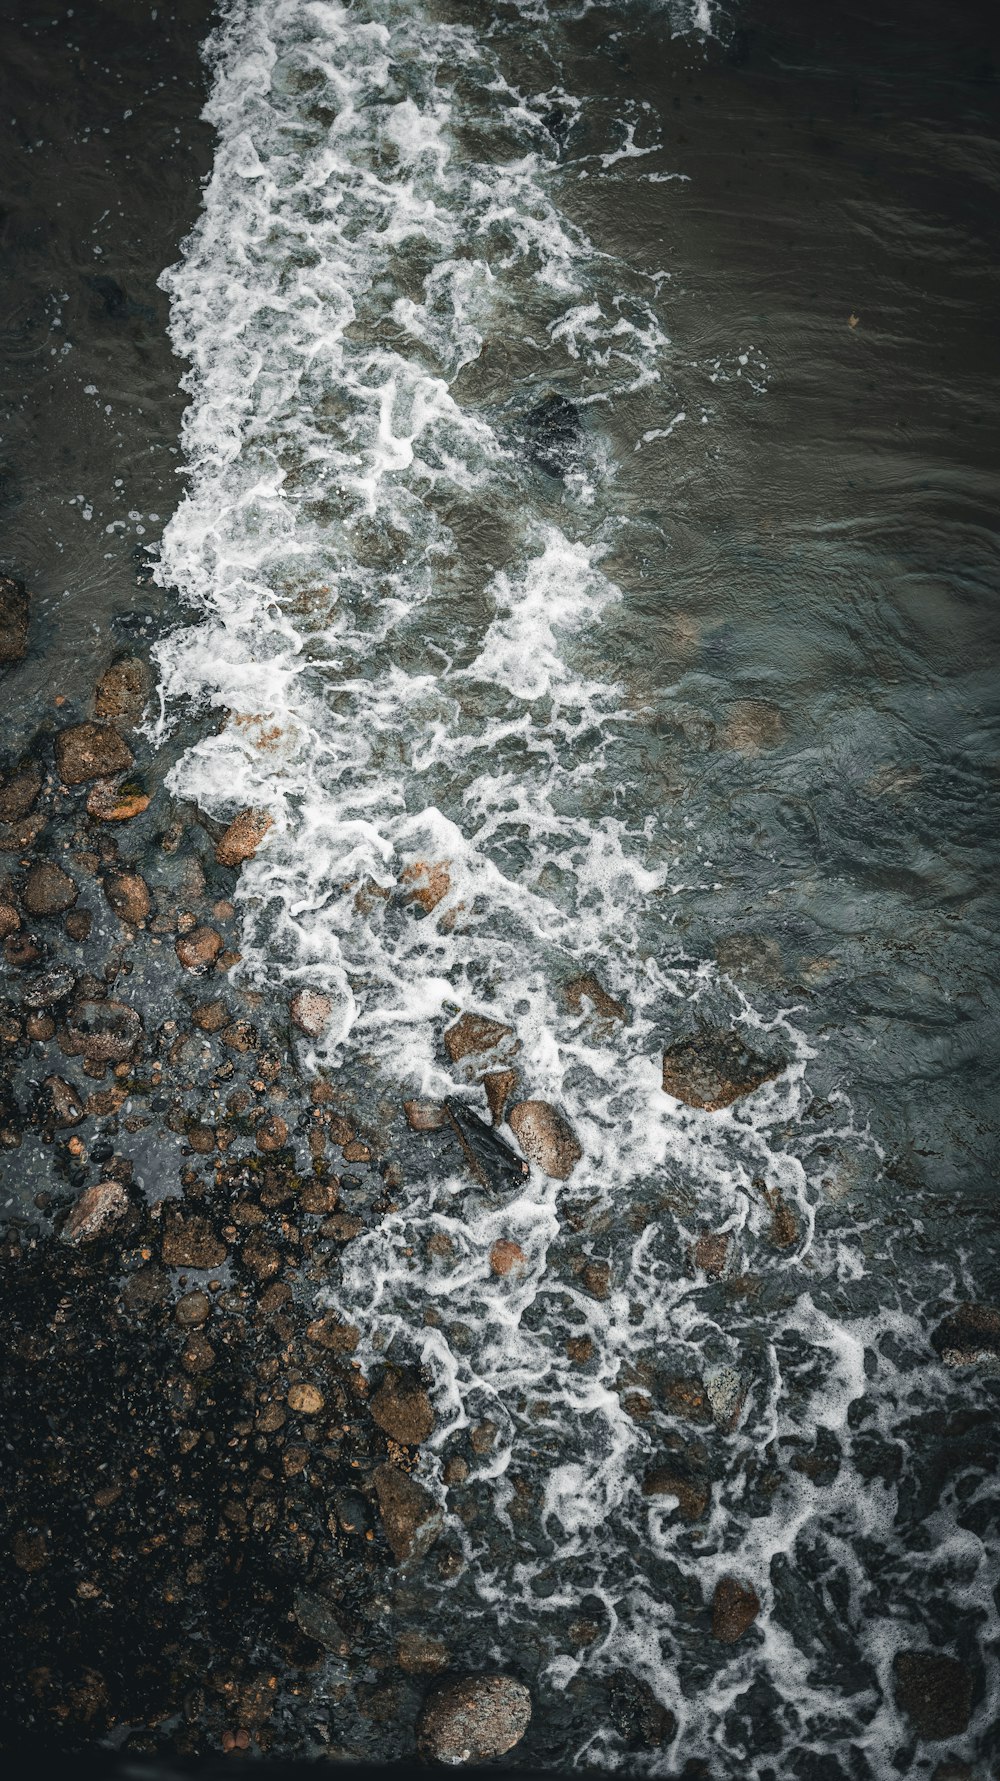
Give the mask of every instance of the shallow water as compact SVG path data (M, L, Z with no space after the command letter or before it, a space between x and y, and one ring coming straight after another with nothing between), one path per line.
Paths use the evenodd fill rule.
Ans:
M208 48L216 149L200 222L162 281L189 398L181 444L191 482L163 537L155 612L179 598L194 615L157 645L174 792L221 819L261 806L274 825L239 882L243 982L277 997L306 986L329 995L334 1018L305 1060L382 1099L453 1094L485 1112L484 1092L441 1043L460 1009L510 1025L522 1094L559 1106L583 1149L565 1184L542 1173L497 1202L434 1150L387 1220L348 1247L331 1303L364 1330L363 1359L421 1360L433 1380L438 1422L421 1474L447 1504L468 1565L453 1582L420 1581L421 1612L478 1667L515 1667L535 1691L531 1759L719 1776L930 1774L939 1759L997 1761L995 1377L940 1363L929 1332L955 1299L995 1300L995 829L996 344L987 326L996 274L997 95L987 25L971 8L942 33L936 7L879 21L764 3L727 17L647 6L340 6L239 0ZM727 1111L703 1112L663 1094L660 1054L704 1024L737 1028L781 1073ZM909 1648L947 1651L975 1676L965 1733L919 1746L894 1697L893 1658ZM593 1685L623 1670L642 1678L678 1724L664 1748L629 1749ZM708 1637L713 1587L734 1573L762 1600L752 1631L731 1647ZM692 1265L692 1245L708 1230L730 1237L720 1280ZM518 1242L524 1264L497 1276L488 1257L496 1239ZM102 619L124 587L92 561ZM406 1728L376 1727L373 1751L405 1754ZM624 1018L572 993L594 975ZM68 600L67 668L89 608ZM133 534L121 529L101 560L124 566ZM443 1468L460 1453L472 1476L445 1492Z

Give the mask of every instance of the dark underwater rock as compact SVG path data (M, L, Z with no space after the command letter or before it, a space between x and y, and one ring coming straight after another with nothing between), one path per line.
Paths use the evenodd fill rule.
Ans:
M29 611L28 600L23 583L5 575L0 575L0 665L10 664L23 659L27 646Z
M574 404L556 392L550 392L522 417L528 455L537 466L551 476L562 478L578 461L582 430L579 411Z
M973 1676L969 1667L952 1658L928 1651L903 1650L894 1659L894 1683L896 1703L912 1722L919 1738L930 1741L960 1736L965 1732L971 1715Z
M710 1029L669 1047L663 1054L663 1091L691 1106L710 1111L723 1109L781 1074L783 1062L763 1059L749 1047L738 1032Z

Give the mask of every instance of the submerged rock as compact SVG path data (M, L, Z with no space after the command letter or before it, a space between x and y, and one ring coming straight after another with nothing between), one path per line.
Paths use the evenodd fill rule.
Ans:
M75 1004L67 1017L65 1033L61 1041L63 1050L70 1056L81 1055L91 1062L121 1063L130 1055L142 1032L141 1019L134 1009L118 1001L84 999Z
M179 1209L166 1208L163 1215L162 1260L167 1266L191 1268L204 1270L221 1266L227 1258L227 1249L207 1219L202 1215L183 1212Z
M647 1682L630 1671L623 1671L613 1673L608 1682L611 1717L619 1734L630 1749L657 1749L673 1740L678 1722L672 1711L660 1702Z
M955 1367L977 1365L989 1372L1000 1372L1000 1308L965 1302L943 1319L931 1337L932 1346L946 1365Z
M309 1038L320 1038L329 1024L333 1010L333 1000L320 990L305 988L293 994L289 1006L290 1021Z
M518 1081L518 1071L511 1069L486 1072L483 1078L483 1085L494 1127L502 1123L507 1102L516 1090Z
M104 888L108 903L116 915L133 925L143 922L149 915L152 904L149 888L140 874L133 872L121 872L115 874L106 881Z
M527 435L528 455L547 474L563 478L578 461L582 430L579 409L567 399L553 390L525 414L523 424Z
M435 1414L429 1396L422 1386L398 1376L388 1377L371 1401L371 1413L378 1426L394 1440L407 1445L417 1445L428 1438L435 1426Z
M561 1113L545 1101L533 1100L519 1103L510 1112L508 1122L522 1148L531 1161L536 1162L550 1178L562 1180L568 1178L583 1152L572 1128Z
M22 659L26 652L28 633L29 608L27 595L23 583L7 575L0 575L0 665L10 664Z
M26 878L21 895L22 905L28 913L36 915L50 915L63 913L74 905L79 894L77 885L71 876L54 863L44 862L33 867Z
M760 1599L751 1585L741 1583L737 1578L729 1575L721 1577L715 1588L712 1605L712 1635L718 1642L734 1644L743 1637L760 1612Z
M452 1683L434 1692L425 1704L417 1723L417 1746L423 1757L453 1766L491 1761L512 1749L523 1737L531 1718L531 1695L526 1687L508 1675L476 1676Z
M236 867L254 856L261 843L273 824L273 818L264 810L245 809L231 822L215 847L215 859L218 864L228 867Z
M76 1243L94 1240L118 1223L128 1210L128 1199L124 1188L118 1181L102 1181L85 1190L72 1208L61 1233L63 1241Z
M373 1480L385 1535L394 1557L399 1564L415 1563L430 1550L443 1528L444 1516L441 1507L426 1489L408 1474L386 1462L375 1469Z
M443 1040L445 1049L451 1061L457 1063L469 1057L500 1050L506 1057L515 1053L521 1048L510 1026L487 1017L470 1013L465 1013L444 1032Z
M89 722L70 726L58 733L55 739L56 766L61 780L65 785L78 785L90 779L109 777L126 771L133 766L133 755L117 729L110 723Z
M447 1122L447 1113L444 1104L416 1099L403 1101L403 1109L409 1126L413 1131L424 1132L441 1129Z
M491 1247L489 1254L490 1267L493 1274L500 1277L506 1277L510 1275L520 1276L527 1270L528 1259L524 1251L518 1243L509 1239L498 1239Z
M0 787L0 821L14 822L25 816L32 808L41 792L43 781L41 769L35 761L26 758L4 778Z
M94 703L95 716L100 719L121 719L132 721L141 716L146 702L148 686L148 674L145 664L135 657L114 662L102 675L97 684Z
M215 929L201 924L189 932L178 937L175 943L175 951L179 961L185 969L195 972L204 972L215 962L224 947L221 936Z
M100 821L128 821L142 814L149 806L151 798L139 781L119 778L99 778L88 794L86 807L89 815Z
M973 1674L967 1666L952 1658L928 1651L903 1650L897 1654L894 1663L894 1689L897 1706L910 1718L919 1738L929 1741L960 1736L966 1731L971 1715L973 1684Z
M565 1000L573 1013L582 1014L587 1011L585 1004L589 1003L595 1015L599 1017L602 1023L626 1022L628 1018L626 1007L608 993L593 974L587 973L574 978L565 988Z
M780 1075L784 1064L765 1060L748 1047L738 1032L711 1029L669 1047L663 1054L663 1091L690 1106L710 1111L722 1109Z

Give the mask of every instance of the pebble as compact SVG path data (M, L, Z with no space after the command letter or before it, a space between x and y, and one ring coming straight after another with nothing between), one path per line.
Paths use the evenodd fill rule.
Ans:
M65 1242L89 1242L102 1235L120 1221L128 1210L128 1199L124 1188L118 1181L101 1181L85 1190L73 1206L60 1235Z
M137 658L126 658L113 663L100 677L95 692L95 716L100 719L118 718L133 722L140 717L145 706L148 686L148 676L145 664Z
M294 1412L306 1416L318 1416L326 1405L323 1393L313 1384L303 1382L291 1386L287 1393L287 1403Z
M35 866L28 874L21 893L22 906L31 914L38 915L60 914L71 908L78 898L78 887L72 877L55 864L46 862Z
M509 1239L498 1239L491 1247L489 1254L490 1267L495 1276L505 1277L512 1274L520 1275L524 1273L528 1264L528 1258L519 1244Z
M760 1612L760 1599L751 1585L744 1584L730 1574L719 1579L714 1591L712 1606L712 1635L718 1642L734 1644L743 1637Z
M413 1131L424 1132L441 1129L446 1123L447 1117L445 1106L440 1103L411 1099L403 1102L403 1109L409 1126Z
M204 971L217 959L222 949L222 938L215 929L202 925L178 937L175 943L175 952L182 966L191 971Z
M417 1743L421 1756L453 1766L493 1761L515 1747L524 1735L531 1718L531 1695L525 1686L506 1674L472 1676L449 1684L435 1691L425 1704L417 1723Z
M333 1001L329 996L318 990L307 988L296 992L291 999L289 1009L291 1021L307 1037L320 1038L329 1024L333 1011Z
M147 919L151 909L152 901L148 886L140 874L131 872L120 872L108 878L104 887L107 900L114 913L122 919L136 926Z
M519 1050L519 1042L515 1040L512 1028L487 1017L466 1012L444 1032L444 1047L452 1063L460 1062L469 1056L487 1053L501 1046L509 1053Z
M414 1675L439 1673L448 1667L450 1660L450 1653L446 1644L427 1633L417 1630L409 1630L401 1634L397 1642L396 1652L398 1665L405 1673Z
M567 1179L583 1152L572 1128L562 1114L548 1103L540 1100L529 1100L516 1105L509 1114L509 1124L526 1156L541 1167L550 1178L562 1180Z

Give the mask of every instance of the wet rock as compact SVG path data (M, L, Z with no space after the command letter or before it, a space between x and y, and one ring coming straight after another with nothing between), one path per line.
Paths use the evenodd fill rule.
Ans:
M709 1279L719 1279L725 1271L731 1245L731 1235L727 1232L720 1233L708 1231L701 1234L692 1247L692 1259L696 1267L703 1271Z
M735 701L730 707L721 738L723 746L751 758L779 746L784 739L785 731L783 719L776 707L764 701L754 700Z
M152 905L152 901L148 886L140 874L132 872L120 872L107 879L104 887L107 900L114 913L122 920L136 926L148 918Z
M28 759L23 761L0 783L0 820L7 822L16 822L29 812L40 794L43 783L43 775L36 761Z
M139 780L120 776L116 778L100 778L88 793L86 806L88 814L97 820L109 822L131 820L145 812L152 799Z
M426 1633L418 1630L407 1630L399 1636L396 1649L398 1666L407 1674L418 1675L436 1674L446 1669L450 1661L450 1653L446 1643Z
M946 1365L955 1367L976 1365L989 1372L1000 1372L1000 1308L966 1302L943 1319L931 1337L932 1346Z
M257 1127L255 1133L255 1140L260 1151L273 1152L280 1150L288 1141L288 1125L279 1115L273 1114L266 1117Z
M518 1081L518 1073L514 1070L488 1071L483 1078L483 1085L494 1127L502 1123L507 1102L517 1089Z
M430 862L421 860L415 862L404 870L401 876L401 882L409 887L407 900L416 903L429 915L447 895L451 888L451 880L448 861Z
M185 1328L198 1327L206 1322L211 1312L211 1301L208 1294L200 1290L194 1290L185 1294L177 1303L174 1310L174 1316L177 1323Z
M604 1022L626 1022L628 1017L626 1008L603 988L596 976L588 973L578 976L565 986L565 998L572 1012L583 1015L587 1010L585 1004L589 1003L595 1014Z
M197 1006L192 1013L192 1023L202 1031L210 1033L219 1032L228 1024L230 1017L226 1004L219 999Z
M21 917L13 904L6 902L0 902L0 939L5 939L9 936L17 933L21 925Z
M148 687L148 674L145 664L137 658L126 658L113 663L99 679L95 693L95 716L99 719L121 719L132 722L140 717L146 703Z
M967 1729L971 1715L974 1677L968 1666L952 1658L927 1651L905 1650L897 1653L894 1663L894 1688L896 1704L910 1719L919 1738L929 1741L961 1736Z
M215 847L215 859L218 864L228 867L237 867L254 856L261 843L273 824L273 819L265 810L245 809L231 822Z
M399 1564L416 1563L430 1550L442 1530L444 1518L441 1508L426 1489L409 1475L393 1465L386 1463L376 1468L373 1477L384 1532L393 1556Z
M389 1375L370 1403L371 1415L381 1429L393 1439L403 1444L415 1445L427 1440L435 1425L435 1414L427 1392L418 1384L402 1376Z
M296 1592L294 1599L294 1612L296 1621L303 1632L337 1657L346 1658L351 1654L352 1644L332 1605L321 1595L312 1591L301 1589Z
M298 1414L309 1417L319 1416L325 1405L324 1395L317 1386L308 1382L301 1382L290 1386L287 1395L287 1402L290 1409Z
M611 1284L611 1267L607 1261L594 1259L588 1262L581 1271L580 1280L586 1291L595 1299L604 1300L609 1296Z
M520 1276L527 1270L528 1258L519 1244L509 1239L498 1239L491 1247L489 1257L491 1272L499 1277Z
M584 1153L568 1121L551 1105L539 1099L518 1103L509 1113L509 1124L527 1157L539 1165L550 1178L562 1180L567 1178Z
M452 1063L458 1063L471 1056L476 1057L501 1050L506 1057L521 1049L511 1027L487 1017L470 1013L465 1013L445 1031L443 1038L445 1049Z
M181 1353L181 1365L188 1374L197 1375L209 1372L212 1368L216 1359L215 1350L202 1331L196 1330L189 1338Z
M528 1166L498 1134L471 1109L450 1098L445 1103L446 1118L458 1138L469 1171L482 1188L496 1194L520 1191L528 1174Z
M67 936L72 940L78 942L85 941L90 935L93 919L90 911L77 909L67 914L64 925Z
M140 1017L130 1006L114 1000L82 999L75 1004L68 1014L62 1046L68 1056L83 1055L88 1061L117 1063L125 1060L133 1050L142 1032Z
M773 1213L768 1232L768 1240L773 1247L780 1250L794 1246L799 1238L799 1222L795 1211L776 1189L765 1195Z
M711 1111L721 1110L779 1075L784 1065L763 1059L751 1050L736 1031L708 1030L666 1049L663 1056L663 1091L691 1106Z
M27 876L21 894L22 905L31 915L51 915L64 913L77 901L78 887L72 877L55 864L44 862L33 867Z
M735 934L726 937L719 942L715 950L715 956L721 970L732 979L754 983L767 987L776 987L781 983L783 976L781 951L776 942L768 937L760 934Z
M318 1038L326 1031L333 1013L333 1000L319 990L306 988L294 993L289 1005L289 1012L292 1023L307 1037Z
M61 1129L70 1128L80 1123L85 1116L84 1108L74 1088L62 1078L55 1074L46 1078L42 1085L48 1116L52 1123Z
M705 1389L713 1420L718 1428L727 1433L732 1432L738 1422L746 1398L747 1388L746 1383L736 1369L728 1365L721 1365L707 1370L705 1378Z
M221 1266L227 1258L227 1249L206 1217L167 1205L163 1211L162 1258L166 1266L205 1270Z
M175 952L181 964L185 969L195 972L204 972L216 961L223 948L222 938L215 929L202 925L178 937L175 943Z
M643 1480L643 1495L648 1497L675 1496L678 1500L678 1511L684 1520L692 1523L701 1519L707 1511L711 1494L709 1482L702 1480L695 1481L682 1475L671 1467L660 1467L649 1470Z
M577 461L582 431L579 411L574 404L556 392L550 392L523 417L529 457L550 476L564 477Z
M741 1583L737 1578L727 1575L719 1580L714 1590L712 1606L712 1634L717 1641L729 1644L735 1643L742 1638L759 1614L761 1604L758 1595L751 1585Z
M360 1342L360 1330L355 1326L344 1322L332 1315L326 1315L310 1323L307 1329L307 1336L310 1341L330 1351L351 1354L355 1352Z
M29 614L29 602L23 583L6 575L0 575L0 665L7 665L19 661L24 657L27 646Z
M443 1104L415 1099L403 1101L403 1109L409 1126L413 1131L424 1132L441 1129L447 1122L447 1113Z
M105 1234L121 1220L128 1211L128 1199L124 1188L118 1181L100 1181L85 1190L71 1209L61 1233L62 1241L75 1243L89 1242Z
M60 779L67 785L77 785L91 779L109 777L126 771L133 766L133 756L128 746L113 724L83 723L67 727L56 735L55 742L55 758Z
M609 1678L608 1687L612 1722L630 1749L653 1749L662 1747L675 1737L677 1726L675 1715L658 1700L647 1682L628 1671L617 1671Z
M22 991L22 1002L25 1007L38 1010L51 1007L68 996L73 990L76 980L72 971L65 967L58 967L51 970L39 973L27 982Z
M531 1717L531 1695L526 1687L508 1675L478 1675L451 1683L435 1691L426 1702L417 1722L417 1746L422 1757L453 1766L493 1761L515 1747L523 1737Z

